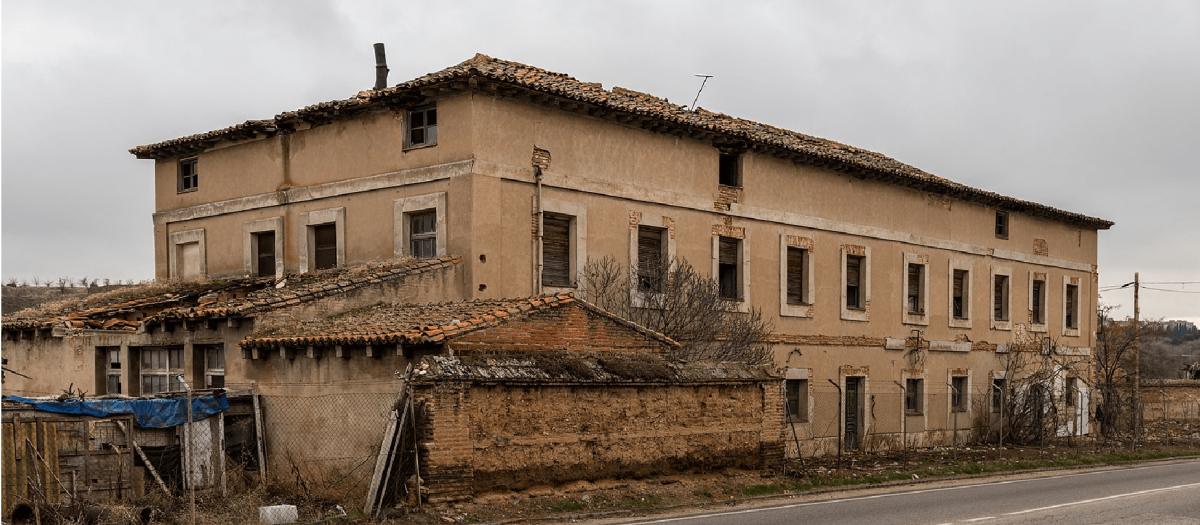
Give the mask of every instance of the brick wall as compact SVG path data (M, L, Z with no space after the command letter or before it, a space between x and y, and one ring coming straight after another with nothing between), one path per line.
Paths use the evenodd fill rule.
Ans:
M661 350L661 342L634 330L609 317L589 311L576 305L531 314L525 318L519 319L454 338L448 347L455 351L484 350L490 352L554 351L657 352Z

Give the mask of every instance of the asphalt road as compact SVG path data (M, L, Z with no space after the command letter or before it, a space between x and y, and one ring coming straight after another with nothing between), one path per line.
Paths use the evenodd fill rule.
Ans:
M1017 524L1116 525L1150 524L1165 525L1200 524L1200 461L1193 461L1063 474L1034 478L1016 479L951 486L941 486L862 495L830 495L800 498L769 506L719 511L687 516L674 516L623 522L627 524L719 525L750 524L776 525L817 524L943 525L1013 525Z

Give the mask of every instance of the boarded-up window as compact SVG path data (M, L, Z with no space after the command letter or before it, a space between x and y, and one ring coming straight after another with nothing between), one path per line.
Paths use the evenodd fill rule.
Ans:
M925 266L920 264L913 264L909 263L907 270L907 309L909 314L923 314L925 309L923 290Z
M1078 328L1078 286L1074 285L1066 285L1066 294L1064 299L1065 303L1065 324L1067 328L1075 329Z
M274 276L275 272L276 259L275 246L276 237L274 231L266 231L253 234L255 246L256 254L257 276L261 277Z
M910 378L906 380L905 401L905 409L907 414L919 414L923 412L923 379Z
M805 256L806 254L804 249L795 247L787 247L786 275L787 301L790 304L801 304L805 303Z
M996 275L994 278L994 319L1003 321L1009 319L1008 298L1008 276L1002 275Z
M804 379L790 379L786 381L786 395L785 400L787 404L787 413L789 420L799 422L808 421L808 380Z
M1045 282L1041 280L1034 280L1032 284L1031 296L1032 308L1032 322L1038 324L1045 324L1045 319L1044 305L1045 297L1044 299Z
M741 278L739 264L739 257L741 240L735 238L719 237L718 270L718 275L721 297L729 299L741 299L740 282Z
M953 317L957 319L967 319L968 292L969 274L968 270L954 270L953 277L953 290L952 294L953 302Z
M846 306L850 308L863 308L864 306L862 285L864 280L863 275L864 257L851 255L846 255Z
M314 255L315 269L319 270L337 267L337 232L335 223L331 223L313 226L314 250Z
M176 245L177 263L177 270L179 274L177 277L184 278L196 277L201 275L200 247L199 242L189 242Z
M409 215L409 241L410 255L417 258L432 258L437 256L436 221L437 217L436 210L431 210Z
M719 157L719 184L727 186L737 187L741 187L741 179L739 165L739 155L732 153L721 153Z
M666 267L664 247L664 241L665 229L645 226L638 226L637 265L639 291L658 293L662 292L666 274Z
M542 282L543 286L554 286L565 287L573 285L570 276L571 240L570 235L571 217L549 214L543 214L543 228L542 251L543 261Z

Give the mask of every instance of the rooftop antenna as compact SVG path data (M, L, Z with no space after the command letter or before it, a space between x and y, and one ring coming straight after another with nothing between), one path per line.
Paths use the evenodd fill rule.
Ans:
M697 74L693 76L704 78L703 79L702 84L696 95L690 110L694 111L696 107L696 103L708 79L713 77L713 75Z

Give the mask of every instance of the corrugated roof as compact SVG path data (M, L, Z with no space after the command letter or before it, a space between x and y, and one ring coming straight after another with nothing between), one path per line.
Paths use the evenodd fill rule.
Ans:
M944 194L1092 228L1108 229L1112 222L963 185L928 173L879 153L752 121L699 109L693 110L658 97L618 87L606 91L597 83L582 82L564 74L477 54L474 58L448 68L378 91L364 91L349 99L325 102L278 114L272 120L256 120L223 129L132 148L129 152L140 158L169 158L193 155L221 141L268 136L303 125L318 125L423 102L430 88L445 88L447 93L472 90L504 96L514 88L548 95L560 102L576 102L583 106L636 119L643 128L665 132L699 133L703 137L763 150L793 154L796 162L818 165L920 190Z

